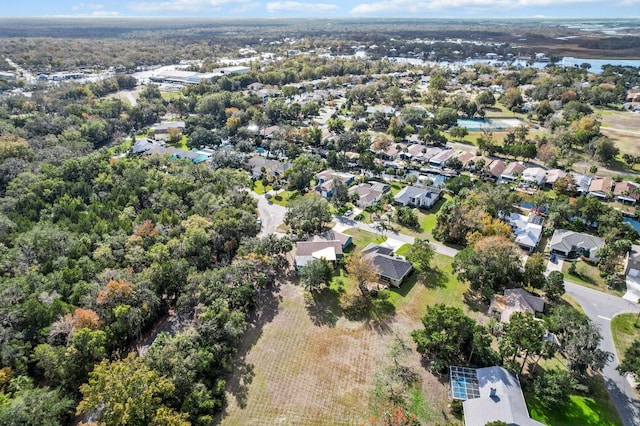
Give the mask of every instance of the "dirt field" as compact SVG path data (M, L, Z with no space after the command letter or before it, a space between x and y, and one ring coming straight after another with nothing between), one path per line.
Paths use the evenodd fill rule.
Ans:
M247 332L234 373L227 387L228 405L221 421L222 425L341 425L367 424L369 418L374 412L371 403L376 383L375 374L391 362L388 356L391 346L400 336L411 348L403 358L404 365L415 367L422 377L424 395L432 413L430 424L441 422L458 422L454 417L444 415L448 401L446 387L421 367L419 355L415 351L408 333L419 326L419 322L408 316L406 312L423 312L427 308L418 309L409 302L402 306L390 322L383 324L350 321L341 317L334 321L325 321L325 315L307 307L302 288L291 284L283 284L277 296L272 311L263 324ZM411 291L424 291L424 287L416 286Z
M601 129L602 133L614 140L622 153L626 153L637 156L640 155L640 113L597 110L601 118L603 125Z

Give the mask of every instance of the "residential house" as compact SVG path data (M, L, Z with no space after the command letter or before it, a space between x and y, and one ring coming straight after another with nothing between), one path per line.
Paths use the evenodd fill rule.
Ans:
M171 132L174 131L179 134L183 134L186 126L184 121L174 121L172 122L165 122L155 125L149 130L148 135L151 138L156 139L160 139L164 140L168 139Z
M397 159L401 153L403 153L404 144L395 143L391 143L384 151L377 151L373 150L373 143L371 149L379 158L388 161L393 161Z
M429 165L436 168L444 168L447 161L452 158L456 157L461 152L453 150L444 150L429 159Z
M576 184L576 190L581 194L588 194L589 190L592 179L590 176L584 175L573 171L568 173L573 176Z
M250 169L253 178L258 178L262 176L262 170L267 174L265 175L271 176L277 180L284 178L286 170L288 170L291 166L290 162L281 163L280 161L267 159L259 156L250 158L247 162L247 164Z
M549 189L553 188L553 187L558 180L559 179L565 176L566 176L566 172L563 171L559 169L552 169L546 171L546 174L544 182L544 186Z
M584 256L595 261L599 260L595 252L604 246L604 240L598 237L583 233L559 229L553 233L549 246L551 252L566 257L571 257Z
M524 164L515 161L510 163L506 167L500 176L500 181L511 183L517 181L522 174L525 169Z
M383 182L373 181L368 182L371 186L373 190L379 191L383 193L383 194L389 192L391 188L392 187L388 184Z
M294 259L294 265L297 270L307 265L307 264L315 259L323 258L335 264L335 263L342 258L343 254L342 242L338 240L314 240L316 241L300 242L296 243L296 253Z
M272 125L274 126L270 126L260 129L259 132L259 136L263 138L270 139L274 137L275 133L280 131L281 130L280 126L276 125Z
M486 169L484 173L484 178L492 181L496 181L501 175L504 171L506 167L504 161L500 160L501 159L496 159L486 164Z
M544 424L530 418L520 383L517 377L503 367L495 366L477 369L472 369L452 366L450 369L452 394L454 399L463 400L464 422L466 426L484 426L488 423L495 421L502 421L511 426L544 426Z
M541 186L543 185L546 174L546 170L542 168L538 167L532 167L530 168L526 168L522 173L521 181L532 185Z
M173 159L187 159L196 164L207 161L210 157L210 155L199 151L187 151L179 148L171 147L167 147L157 146L142 153L147 156L156 155L161 155L159 156L169 155Z
M508 322L511 316L517 312L534 314L544 312L544 299L533 295L527 291L521 288L505 289L504 295L493 295L489 308L489 314L499 316L501 322Z
M317 181L316 191L326 198L330 198L334 192L334 180L337 179L341 181L347 186L352 184L356 176L350 173L341 172L337 172L331 169L326 170L316 174L316 183Z
M442 190L434 187L427 187L407 186L397 193L394 199L394 203L404 206L423 208L431 208L439 198Z
M132 154L141 154L146 152L152 149L160 147L165 147L165 143L162 141L158 141L151 139L142 137L144 138L137 138L135 142L132 147Z
M530 214L526 216L515 212L510 214L508 222L511 226L515 236L515 242L522 248L532 252L535 250L539 243L542 235L544 217L534 214Z
M377 271L379 279L395 287L400 287L404 279L410 274L413 269L413 265L409 262L402 258L394 255L392 247L386 247L378 245L370 244L363 249L362 254L364 258L371 260Z
M461 153L457 157L457 158L461 163L465 168L468 163L468 162L476 156L471 152L466 151Z
M640 185L632 182L623 181L616 184L613 192L615 197L617 201L624 204L635 205L640 199Z
M348 191L349 195L358 194L358 200L356 204L361 208L365 208L380 201L383 192L377 189L374 189L372 185L368 183L362 183L352 187Z
M588 195L597 197L601 199L606 199L609 193L611 192L613 184L613 180L607 176L603 178L597 178L592 180L589 186L589 190Z
M352 243L352 237L346 234L344 234L334 230L329 230L313 237L311 241L313 242L322 241L339 241L341 244L343 250L350 246Z

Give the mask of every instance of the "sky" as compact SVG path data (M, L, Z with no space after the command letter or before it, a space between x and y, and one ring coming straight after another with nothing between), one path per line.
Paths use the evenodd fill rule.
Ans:
M640 17L640 0L357 0L96 0L32 0L12 1L4 0L0 12L0 17L185 17L238 18L282 18L286 17L359 18L375 17L380 18L554 18L621 18Z

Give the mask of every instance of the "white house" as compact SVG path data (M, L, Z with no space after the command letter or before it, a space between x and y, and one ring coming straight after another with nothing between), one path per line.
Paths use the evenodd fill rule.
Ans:
M432 187L427 187L425 188L413 186L407 186L397 193L394 198L394 202L399 205L423 208L431 208L436 203L440 196L442 190Z
M546 170L542 168L538 167L532 167L526 169L523 171L521 181L538 186L542 185L546 176Z

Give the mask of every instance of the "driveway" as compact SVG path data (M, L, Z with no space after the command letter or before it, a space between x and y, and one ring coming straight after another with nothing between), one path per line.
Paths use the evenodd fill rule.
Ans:
M276 232L279 225L283 223L286 211L285 207L278 205L267 200L264 195L258 195L253 191L249 191L252 196L258 200L258 209L260 218L262 222L261 226L261 230L258 236L262 237Z
M636 273L635 275L628 274L626 277L626 283L627 291L623 297L623 298L632 302L637 303L640 299L640 275ZM631 271L636 271L632 269Z
M640 425L640 402L630 379L625 376L620 375L616 369L619 364L619 360L614 347L611 329L611 319L622 313L636 313L640 311L640 307L636 303L595 290L565 281L566 292L576 300L582 307L585 313L593 322L599 326L603 337L600 348L613 354L613 359L603 370L604 381L608 391L622 419L625 426Z

